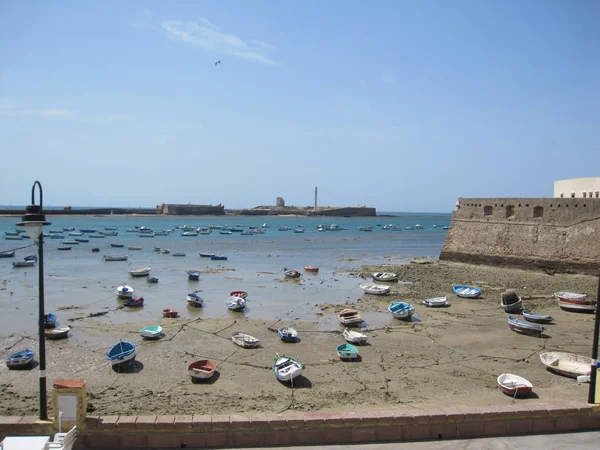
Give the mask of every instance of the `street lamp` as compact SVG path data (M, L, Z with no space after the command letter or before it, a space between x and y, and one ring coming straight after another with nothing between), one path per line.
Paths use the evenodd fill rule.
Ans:
M51 224L47 222L43 211L43 192L40 182L36 180L32 188L31 199L31 205L26 207L26 214L22 217L22 221L17 224L19 226L24 226L27 234L32 240L38 239L39 298L39 316L38 320L39 360L40 419L41 420L48 420L47 411L46 374L45 336L44 332L45 326L44 295L43 258L43 238L42 227ZM36 185L39 187L39 205L35 204L34 194Z

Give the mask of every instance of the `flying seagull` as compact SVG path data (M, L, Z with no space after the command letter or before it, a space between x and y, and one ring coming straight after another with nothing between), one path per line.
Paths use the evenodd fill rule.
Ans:
M215 62L215 67L219 64L221 64L221 61L219 60Z

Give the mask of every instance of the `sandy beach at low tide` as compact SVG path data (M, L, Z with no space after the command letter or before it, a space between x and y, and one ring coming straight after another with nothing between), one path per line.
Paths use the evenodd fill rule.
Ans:
M506 372L521 375L533 383L535 395L518 402L587 399L588 385L547 371L538 356L543 351L564 351L590 356L594 315L561 311L552 296L555 291L583 292L596 299L597 278L445 263L363 267L351 274L360 281L379 269L398 272L401 282L392 284L392 294L385 297L355 294L349 297L347 305L359 310L365 319L368 345L359 347L360 359L356 362L341 362L335 353L336 347L344 342L336 313L346 305L319 304L313 321L299 321L290 316L268 321L246 319L242 313L219 319L162 318L137 324L135 312L128 323L112 323L83 315L70 322L72 329L69 340L46 341L48 386L50 391L54 379L81 378L87 382L89 411L96 415L137 414L203 414L260 411L280 412L285 411L352 410L395 407L406 408L421 406L510 404L514 400L499 391L495 378ZM38 410L38 370L9 370L4 363L0 371L0 415L36 415ZM524 308L537 313L553 315L555 319L541 338L517 334L508 328L507 315L499 306L500 294L508 288L515 289L523 298ZM120 337L137 344L137 362L133 373L117 373L106 360L106 352ZM293 388L276 380L270 368L276 352L296 356L305 366L304 375L295 381ZM187 365L196 359L213 359L217 364L217 373L210 382L193 384L187 374ZM1 341L4 356L24 348L37 348L36 335L3 334ZM394 320L387 312L388 303L399 300L410 302L417 308L411 321ZM261 339L262 348L242 349L232 343L230 337L233 331L242 331ZM450 292L453 284L475 285L484 289L481 299L460 299ZM160 341L143 341L137 331L144 326L159 323L163 326L165 335ZM286 324L298 330L301 342L290 344L282 343L273 330ZM452 305L447 308L427 308L421 303L423 298L447 295ZM253 303L251 291L247 302Z

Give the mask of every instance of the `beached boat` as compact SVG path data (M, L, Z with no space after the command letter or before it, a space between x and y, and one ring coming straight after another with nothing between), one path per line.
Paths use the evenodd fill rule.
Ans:
M278 335L282 341L287 342L296 342L298 339L298 334L296 330L290 327L282 327L278 329Z
M5 358L6 365L9 369L22 368L27 367L33 360L35 354L34 350L27 349L12 354Z
M302 374L304 368L300 361L296 358L290 356L284 355L280 355L277 353L275 357L274 362L272 368L274 374L277 379L284 382L291 381L295 378Z
M295 279L300 277L302 275L301 274L298 270L294 269L290 269L284 268L283 271L284 271L284 275L286 278L290 278Z
M511 316L508 316L508 324L510 329L518 333L536 336L540 336L545 329L546 328L542 326L534 323L529 323L521 321Z
M131 286L124 284L125 285L118 286L116 289L116 295L121 299L128 299L132 298L134 291L134 290Z
M29 255L24 257L24 260L29 261L37 261L38 258L37 255Z
M260 341L259 339L247 334L239 332L234 332L231 337L233 342L237 345L244 348L256 348L260 346Z
M307 272L312 273L318 273L319 271L319 267L311 266L304 266L304 270Z
M188 280L193 281L197 281L199 280L200 272L196 271L188 271Z
M124 244L111 243L110 246L114 248L123 248L124 246Z
M358 358L358 349L353 345L347 343L337 346L336 350L338 357L343 360L352 360Z
M476 287L461 285L454 285L452 288L455 294L460 297L467 298L478 298L481 294L481 289Z
M212 253L199 253L199 255L200 257L211 258L216 255Z
M77 241L79 243L88 243L89 241L89 239L87 238L76 238L75 241Z
M55 328L56 326L56 320L57 318L55 314L51 313L48 313L44 315L44 328L50 329L51 328Z
M35 265L36 263L36 261L31 260L25 261L27 260L24 260L20 261L13 261L12 265L14 266L12 267L30 267Z
M388 310L394 318L403 319L409 318L414 312L414 308L411 304L404 302L393 302L388 306Z
M114 366L123 364L128 363L135 360L136 354L136 350L135 345L127 341L120 341L111 348L107 354L107 360Z
M360 314L357 310L351 309L344 309L338 313L338 318L340 322L344 325L349 326L359 326L362 322L362 318Z
M377 281L386 282L393 282L398 280L398 276L396 273L384 272L375 272L377 273L373 273L372 278Z
M360 284L359 286L365 293L375 295L386 295L390 293L391 292L391 288L392 287L388 286L373 284Z
M527 396L533 391L533 386L531 382L520 376L508 373L504 373L497 378L497 382L502 392L514 398L522 398Z
M129 307L133 307L135 308L144 306L144 298L142 297L138 297L136 298L131 298L125 301L124 305L122 306Z
M66 245L79 245L80 243L78 241L74 240L65 240L61 241L61 244Z
M102 258L103 261L127 261L128 257L128 255L104 255Z
M227 260L227 256L221 255L211 255L210 258L212 260Z
M149 276L151 269L150 265L146 267L140 268L129 271L129 275L132 277L144 277Z
M0 252L0 258L10 258L15 256L15 251L3 251L5 252Z
M231 296L236 296L245 299L247 298L248 294L246 291L239 290L237 291L232 291L228 294Z
M573 378L584 375L589 375L591 372L591 367L593 363L592 359L587 357L571 353L563 352L546 352L540 354L540 361L546 366L548 370Z
M162 313L164 318L174 318L178 317L178 311L171 309L163 309Z
M209 360L199 360L191 363L188 367L188 375L195 381L210 379L214 374L216 369L216 365L213 361Z
M157 282L159 281L157 277L150 276L147 278L147 282L153 284L159 283Z
M128 250L133 250L137 251L142 250L142 247L132 246L128 246Z
M162 327L159 325L152 325L150 326L146 326L139 330L141 336L145 339L153 340L154 339L159 339L163 335L162 331L163 331Z
M545 315L535 314L524 310L522 313L523 316L527 321L539 323L548 323L552 322L553 318L553 317L549 315Z
M184 257L186 256L186 252L182 251L176 251L178 252L174 252L173 251L172 256L177 257Z
M187 295L187 301L190 306L199 307L203 306L203 298L196 293L192 292Z
M504 311L508 313L517 313L521 310L522 306L522 301L521 297L517 295L516 291L511 289L501 294L501 300L500 304Z
M241 311L245 308L246 304L246 300L244 298L236 296L230 296L227 301L227 308L233 311Z
M44 334L46 339L52 340L56 340L60 339L67 338L70 330L70 326L65 327L53 328L44 330Z
M57 250L62 251L70 251L72 248L69 246L59 246L58 248L57 246Z
M423 304L429 307L440 307L449 306L449 304L447 300L447 297L443 296L445 297L440 297L430 298L423 300Z
M576 301L561 299L558 300L558 305L560 309L571 312L578 312L591 313L595 311L596 307L596 302L590 301L586 301L588 300L582 302L577 300Z
M96 253L100 251L100 249L98 248L93 248L92 247L91 252L95 252Z
M362 333L354 331L348 330L347 328L343 330L343 335L346 341L353 344L364 344L368 341L368 336Z
M576 293L568 292L556 292L555 291L554 296L557 300L566 300L574 302L586 302L587 300L587 294Z

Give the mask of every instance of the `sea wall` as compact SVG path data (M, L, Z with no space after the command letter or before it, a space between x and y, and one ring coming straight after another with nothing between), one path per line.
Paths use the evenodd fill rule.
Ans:
M439 259L444 260L493 265L502 265L532 269L540 268L562 272L597 274L600 269L600 199L580 198L461 198L453 215L451 225Z
M164 203L157 207L156 214L175 215L225 215L225 210L223 205L203 205L181 204L164 204Z
M351 207L329 208L321 208L309 212L308 215L315 216L323 216L346 217L372 217L376 216L376 208L363 206L364 207Z

